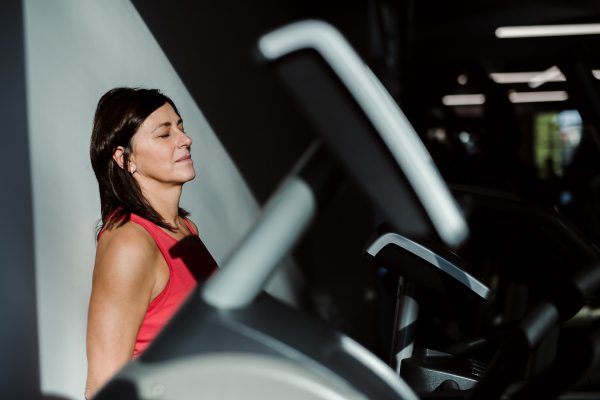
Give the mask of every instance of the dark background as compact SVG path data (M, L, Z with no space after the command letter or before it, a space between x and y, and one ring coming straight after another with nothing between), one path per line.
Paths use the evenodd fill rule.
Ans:
M267 69L257 64L253 56L254 45L260 35L288 23L309 18L320 19L331 23L341 31L396 99L423 138L428 128L442 125L475 129L490 123L482 106L444 107L440 99L446 94L481 93L482 88L470 79L467 85L459 85L456 78L461 74L526 71L542 71L552 66L558 50L574 43L583 44L594 50L600 45L599 35L522 39L498 39L494 34L495 28L503 26L596 22L600 20L600 3L593 1L441 1L425 0L371 1L367 0L281 1L269 0L216 2L133 0L134 4L246 180L259 202L263 203L309 144L314 134ZM386 352L378 347L376 315L377 272L362 259L362 248L377 223L373 210L354 187L346 185L319 217L304 240L294 252L309 283L305 306L308 310L325 319L383 357ZM540 110L574 109L568 100L558 105L554 103L518 104L513 109L520 136L510 156L526 167L532 166L532 115ZM457 178L453 159L438 158L432 149L436 161L446 178ZM503 85L501 90L530 91L526 84ZM563 82L545 84L542 90L566 90ZM600 53L592 50L590 54L593 67L600 67Z
M498 39L493 32L500 26L593 22L600 20L600 3L592 1L366 1L276 1L272 0L211 2L133 0L133 2L248 183L259 202L263 203L310 142L314 134L268 71L258 66L253 57L253 47L260 35L287 23L309 18L320 19L331 23L341 31L396 98L421 136L428 128L448 124L448 118L459 128L485 124L482 106L465 106L451 112L442 106L441 97L447 94L480 93L481 89L470 82L464 86L457 84L457 76L479 68L486 72L542 71L552 66L557 52L572 43L585 44L594 50L600 42L597 35L558 38ZM377 282L373 268L362 260L362 247L375 226L374 214L368 203L354 187L347 185L321 215L295 254L309 282L306 305L310 311L326 319L374 351L385 354L378 348L375 295ZM531 115L540 110L557 108L554 103L516 104L514 110L522 137L514 155L522 164L531 165ZM543 90L566 90L563 82L545 84ZM503 85L503 90L527 91L526 84ZM591 52L592 62L600 67L599 54ZM559 105L563 109L575 108L568 101ZM436 160L444 173L444 160Z
M400 96L400 90L391 91L404 102L430 106L441 105L441 96L469 90L458 85L456 78L475 62L483 66L487 72L543 71L553 65L557 51L571 43L585 43L593 50L600 45L599 35L561 37L510 39L497 39L494 34L496 28L502 26L593 22L600 20L600 3L593 1L444 1L422 0L377 2L368 0L280 1L271 0L212 2L134 0L132 1L248 182L258 200L263 201L310 141L311 135L307 126L269 73L257 65L253 58L253 47L260 35L288 23L309 18L321 19L331 23L342 32L365 61L382 76L379 51L397 59L397 85L402 88L415 87L416 97ZM397 40L373 39L373 18L380 27L386 23L380 15L382 6L390 9L397 29ZM564 83L546 83L543 90L565 90ZM600 54L592 51L593 65L600 65ZM505 88L523 90L525 84L516 84Z

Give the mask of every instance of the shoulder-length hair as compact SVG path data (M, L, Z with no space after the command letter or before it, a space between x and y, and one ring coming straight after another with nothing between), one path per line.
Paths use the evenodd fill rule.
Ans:
M132 213L148 220L159 226L171 231L174 230L149 203L142 193L140 186L129 172L129 158L132 153L132 139L143 123L154 111L167 103L171 105L179 117L179 112L171 99L156 89L147 89L119 87L111 90L102 96L98 104L95 114L90 146L91 163L98 182L101 202L101 225L97 227L97 235L105 228L109 228L118 221L120 227L130 220ZM122 169L114 159L113 155L119 145L124 147ZM190 214L180 207L178 213L183 219Z

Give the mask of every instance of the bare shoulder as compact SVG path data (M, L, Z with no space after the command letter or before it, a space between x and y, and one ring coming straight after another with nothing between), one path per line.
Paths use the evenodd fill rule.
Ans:
M127 251L140 252L137 250L147 250L156 247L155 243L152 237L145 228L138 224L130 221L121 226L114 226L104 231L98 243L98 251L107 251L107 250L120 252Z
M190 225L194 231L195 234L198 235L199 235L199 232L197 226L194 224L195 223L188 218L185 218L185 219Z
M151 235L140 225L132 222L128 222L119 227L114 226L104 232L99 240L96 253L96 259L94 271L94 278L101 276L109 276L113 278L137 280L141 276L148 276L148 266L153 264L160 252Z

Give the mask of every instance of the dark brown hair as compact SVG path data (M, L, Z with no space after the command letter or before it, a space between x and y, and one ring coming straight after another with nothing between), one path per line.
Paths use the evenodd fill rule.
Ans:
M180 115L173 101L156 89L148 89L119 87L111 90L102 96L98 104L95 114L90 146L91 163L97 179L99 187L101 206L101 224L97 228L98 235L103 227L107 228L120 221L119 227L130 220L132 213L148 220L161 227L173 231L173 227L164 220L143 195L140 186L129 172L129 158L132 152L132 138L144 122L153 112L167 103L171 105L179 117ZM113 155L118 146L123 146L123 168L113 159ZM186 218L190 213L179 207L179 217Z

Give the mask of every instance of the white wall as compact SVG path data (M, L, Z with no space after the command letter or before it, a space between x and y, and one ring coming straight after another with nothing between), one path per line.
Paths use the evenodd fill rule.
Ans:
M257 209L257 205L239 173L171 65L134 7L126 0L83 1L79 0L25 0L26 44L30 145L34 202L37 290L42 389L44 393L76 399L83 398L87 364L85 352L86 322L95 249L93 227L100 215L98 188L89 159L89 142L94 111L99 98L108 90L117 86L141 86L161 89L176 102L186 125L186 130L194 140L193 155L197 178L184 186L182 206L190 211L203 240L217 261L222 260L226 252L245 230ZM297 276L293 269L274 279L272 290L292 302L293 294L286 282L285 276Z

